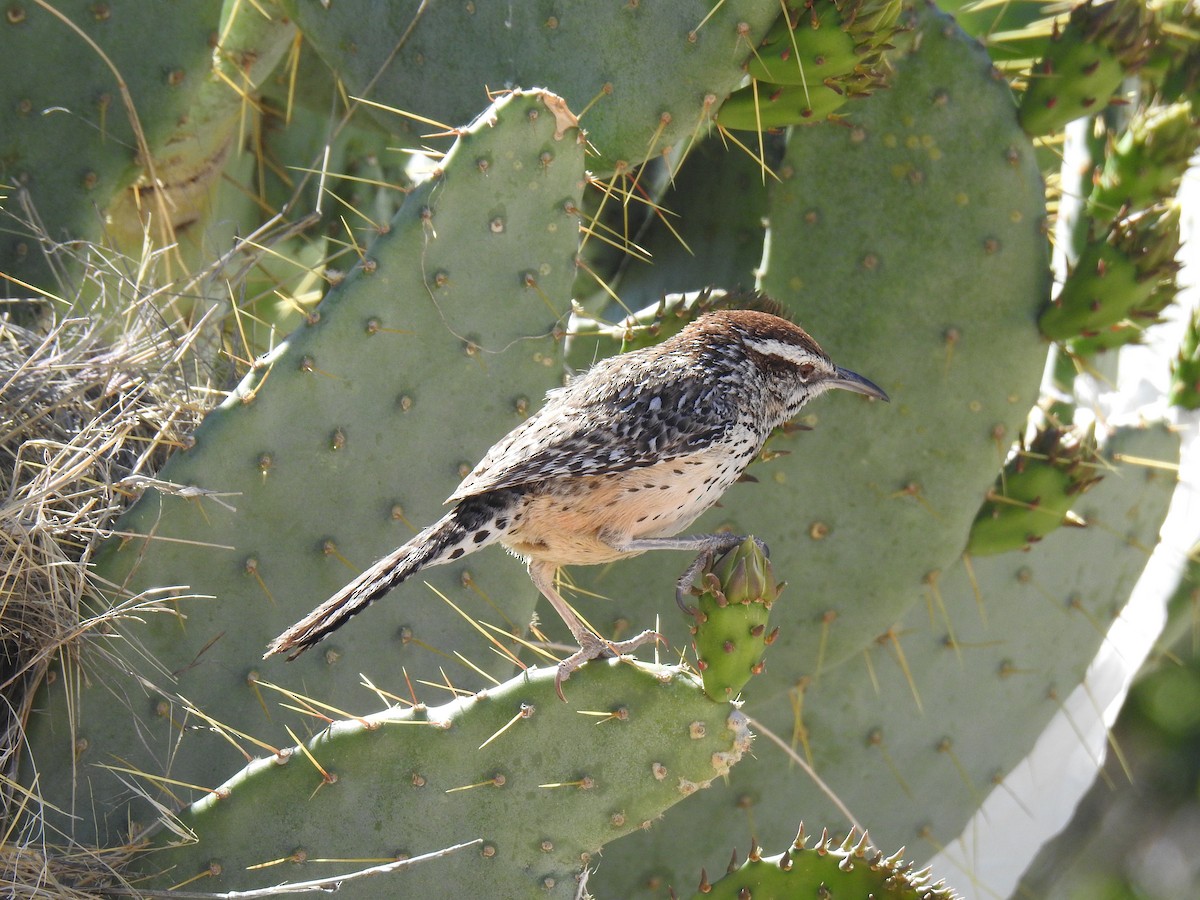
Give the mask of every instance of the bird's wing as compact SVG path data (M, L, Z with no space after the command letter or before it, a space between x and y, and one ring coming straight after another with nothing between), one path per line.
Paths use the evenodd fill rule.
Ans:
M604 361L563 387L550 392L542 409L496 443L446 502L454 502L476 494L554 477L597 475L656 464L703 450L727 432L736 418L730 398L696 380L683 389L666 373L621 375L615 358Z

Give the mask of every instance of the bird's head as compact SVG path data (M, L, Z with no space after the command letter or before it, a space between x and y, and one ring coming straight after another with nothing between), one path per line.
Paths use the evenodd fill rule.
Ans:
M808 333L797 325L777 315L755 310L725 310L708 314L701 320L708 327L720 328L739 343L750 362L760 373L770 394L777 398L785 413L785 420L795 415L805 403L830 389L843 389L888 402L888 396L881 388L863 376L835 364Z

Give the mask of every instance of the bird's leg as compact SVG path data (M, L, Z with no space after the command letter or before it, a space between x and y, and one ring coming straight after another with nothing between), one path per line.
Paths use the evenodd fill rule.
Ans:
M687 603L686 598L691 594L693 581L700 570L709 563L716 553L725 552L745 541L747 537L728 532L663 538L635 539L616 545L615 549L625 552L640 552L652 550L699 550L699 555L685 570L676 582L676 603L685 614L694 615L696 610ZM756 544L766 557L770 555L768 546L760 539L754 538Z
M550 563L530 561L528 570L534 584L555 610L571 632L580 649L559 663L555 679L555 688L559 698L565 702L561 684L575 671L590 659L627 654L647 643L656 643L664 639L656 632L647 630L629 639L621 641L609 641L595 634L561 596L554 586L554 577L557 567Z

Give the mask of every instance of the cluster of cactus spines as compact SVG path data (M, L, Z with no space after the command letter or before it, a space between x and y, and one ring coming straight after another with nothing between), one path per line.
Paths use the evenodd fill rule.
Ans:
M741 64L779 13L779 0L731 0L717 4L699 0L661 4L604 4L551 2L439 4L397 3L382 11L368 0L321 4L286 0L287 8L321 58L355 97L369 89L372 101L440 121L464 121L477 110L480 86L551 85L578 113L598 154L591 162L592 172L625 171L642 161L688 147L704 134L719 104L743 77ZM363 22L379 18L375 26L364 30Z
M1180 208L1175 202L1165 202L1118 220L1109 226L1105 234L1086 243L1054 302L1045 309L1038 320L1042 333L1052 340L1063 341L1092 338L1117 326L1127 326L1112 333L1119 337L1140 334L1140 328L1157 320L1160 313L1175 298L1180 244ZM1088 345L1081 341L1074 349L1081 353ZM1108 335L1108 346L1112 346L1112 335Z
M990 492L972 526L966 550L972 557L1024 549L1063 524L1085 524L1070 512L1082 494L1102 478L1104 469L1096 455L1094 433L1090 430L1081 434L1053 426L1044 426L1026 443L1024 438Z
M1170 403L1183 409L1194 410L1200 408L1200 311L1195 311L1188 321L1177 357L1173 362L1171 371L1172 379L1168 397Z
M702 872L695 899L718 898L730 900L782 900L805 897L886 897L898 900L955 900L960 896L941 880L935 880L929 868L920 869L903 858L903 849L889 856L872 846L867 835L852 831L840 842L825 830L813 841L802 825L788 850L773 856L763 856L761 847L752 841L745 862L739 865L736 848L725 875L710 883L707 872Z
M634 232L646 256L628 256L616 266L603 270L626 309L621 309L606 296L597 303L611 321L659 302L663 295L694 291L715 285L751 288L762 258L767 200L765 182L771 177L756 153L734 152L721 135L715 135L698 144L671 177L667 189L656 200L658 206L672 214L649 212L648 216L663 217ZM764 140L768 165L773 165L772 151L779 139L768 135ZM598 290L593 280L577 297L584 302Z
M779 629L769 630L770 612L782 589L775 581L772 567L761 546L749 536L744 542L728 551L699 574L699 584L692 587L697 600L690 611L695 620L692 626L693 644L705 691L714 700L734 699L750 679L764 670L764 650L776 641Z
M1119 217L1125 210L1143 209L1176 195L1184 171L1200 143L1200 129L1197 125L1198 112L1188 101L1140 111L1134 114L1127 128L1116 140L1105 160L1104 165L1088 198L1087 213L1098 222L1108 222Z
M535 593L522 567L497 555L433 571L419 583L370 611L371 623L337 635L294 663L260 661L269 640L372 562L441 514L442 504L467 467L560 382L555 335L572 283L585 158L579 131L559 97L539 91L504 95L470 128L463 130L435 176L409 192L400 211L297 332L254 366L242 383L194 434L194 447L175 455L161 474L165 490L150 489L123 519L124 540L111 543L96 562L97 575L130 595L176 584L161 614L115 622L115 634L82 641L81 659L101 672L86 688L63 672L45 698L48 711L30 729L48 802L68 815L82 807L105 810L112 822L83 817L71 829L80 840L120 841L126 820L145 818L115 802L125 788L95 765L119 757L153 775L169 758L172 775L192 784L217 784L237 760L179 737L169 724L189 718L177 697L245 732L260 731L266 716L257 683L262 678L321 685L322 700L347 709L361 700L360 672L377 678L405 667L411 676L477 686L477 671L446 659L479 644L477 632L438 599L443 594L468 615L517 632L529 622ZM137 645L153 665L134 658L110 671L102 656L127 641ZM80 749L55 724L70 706ZM475 665L504 675L509 663L493 656ZM166 484L194 489L176 495Z
M210 36L222 10L222 0L199 0L179 8L110 0L74 6L60 18L31 0L8 2L0 28L4 46L4 77L0 79L0 107L5 125L0 131L0 183L10 185L0 246L0 271L55 294L62 278L76 279L69 255L52 251L61 243L98 240L104 233L104 211L137 177L181 121L187 119L212 70ZM49 56L70 61L70 77L46 77L46 63ZM171 212L151 188L141 199L160 219ZM5 297L14 292L5 279Z
M1146 63L1149 50L1151 16L1142 0L1088 0L1073 8L1065 26L1060 29L1056 25L1044 55L1032 68L1029 84L1022 98L1019 115L1022 125L1031 135L1044 135L1057 131L1074 119L1100 111L1118 89L1124 78Z
M956 561L926 574L919 602L842 666L821 668L813 656L788 656L782 634L801 626L786 622L763 675L750 683L746 712L802 753L854 817L868 826L877 846L907 846L913 859L929 858L960 834L965 820L1017 765L1081 679L1147 562L1176 483L1171 472L1119 459L1177 461L1180 441L1164 427L1118 431L1101 448L1110 475L1081 497L1074 510L1091 528L1059 528L1025 551ZM847 818L787 757L758 739L754 764L735 767L726 790L708 792L666 815L665 827L641 841L626 839L605 849L605 862L613 869L604 885L615 897L659 897L652 884L692 885L700 867L720 872L729 858L729 833L752 835L765 846L779 845L793 836L797 811L833 827ZM792 683L789 691L764 702L761 692L783 673ZM805 602L807 587L776 607L777 621ZM671 854L652 852L660 835L672 834ZM970 851L955 845L947 853L970 857ZM730 822L727 829L713 829L712 822ZM872 557L862 556L858 567L867 568Z
M748 60L746 70L752 83L732 94L722 106L717 120L727 128L757 130L822 121L838 111L850 99L867 96L887 83L884 55L898 26L902 4L899 0L808 0L788 5Z
M580 873L597 863L601 847L621 836L652 827L666 809L728 774L751 745L745 718L731 703L713 703L687 669L611 660L590 665L570 679L570 704L557 700L553 667L540 667L443 706L392 707L382 712L337 721L302 743L256 759L182 811L171 825L159 823L148 853L137 862L155 887L180 886L212 892L241 891L332 876L361 868L364 857L382 862L481 839L459 856L371 880L368 896L467 896L485 882L492 897L578 897ZM343 889L352 896L362 896L349 881ZM214 733L201 742L224 742Z

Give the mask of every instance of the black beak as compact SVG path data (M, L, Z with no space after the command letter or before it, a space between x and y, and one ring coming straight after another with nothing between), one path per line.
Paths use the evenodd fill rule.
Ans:
M835 366L835 375L825 380L829 386L847 390L885 401L889 403L889 397L882 389L866 378L852 371Z

